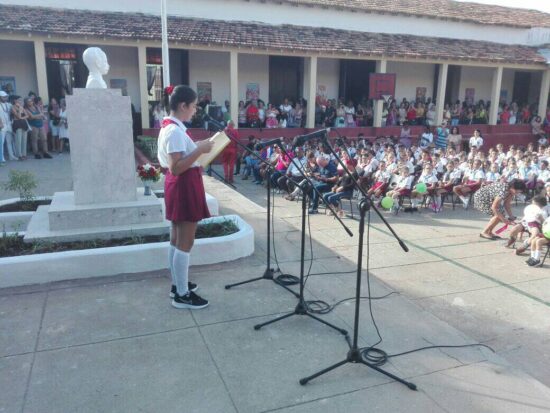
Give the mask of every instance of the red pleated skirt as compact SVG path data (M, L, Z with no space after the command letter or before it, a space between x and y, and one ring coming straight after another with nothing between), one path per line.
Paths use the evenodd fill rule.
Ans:
M173 222L197 222L205 218L210 217L205 195L201 172L199 167L194 167L189 169L182 174L177 176L172 175L168 170L165 178L164 193L164 197L166 209L166 219Z

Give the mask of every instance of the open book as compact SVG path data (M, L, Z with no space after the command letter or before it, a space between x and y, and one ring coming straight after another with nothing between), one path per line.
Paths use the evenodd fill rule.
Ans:
M203 154L197 158L196 162L200 164L203 168L207 168L210 163L217 157L230 142L230 140L224 132L220 131L208 139L215 144L214 145L213 149L208 153Z

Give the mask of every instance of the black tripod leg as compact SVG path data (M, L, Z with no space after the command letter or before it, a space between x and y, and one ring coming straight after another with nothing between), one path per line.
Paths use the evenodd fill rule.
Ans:
M300 295L284 284L279 281L275 279L273 281L278 285L285 289L291 293L297 298L301 297L300 296Z
M263 277L258 277L244 281L232 284L230 284L225 286L225 289L229 289L233 287L245 284L263 279L266 277L261 276Z
M255 325L253 329L258 330L263 327L267 325L271 324L289 317L296 314L294 313L296 312L292 312L287 314L271 320L261 324Z
M302 386L306 384L311 380L322 375L331 371L347 363L349 361L346 359L322 370L312 375L305 378L300 379L299 382Z
M414 383L408 382L376 366L365 361L361 361L362 363L371 368L405 385L410 389L413 390L417 390L417 386Z
M309 313L306 313L306 315L336 330L342 334L347 336L348 332L347 331L336 326L332 324L327 322L324 320Z

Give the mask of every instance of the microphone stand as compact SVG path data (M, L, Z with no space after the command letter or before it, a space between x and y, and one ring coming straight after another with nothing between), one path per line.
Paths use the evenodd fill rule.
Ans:
M365 360L363 356L362 351L358 346L359 325L360 311L360 304L362 269L362 263L365 217L368 211L368 223L370 227L370 210L373 209L389 229L405 252L408 252L408 248L404 243L397 235L381 214L379 210L374 206L364 190L360 187L358 182L338 155L337 155L325 136L324 143L329 147L331 152L336 158L346 173L354 182L364 197L359 202L360 217L359 232L359 240L357 262L356 289L355 304L354 327L353 340L351 344L348 342L350 349L347 354L345 359L305 378L300 379L299 382L302 386L306 384L311 380L325 374L347 363L360 363L381 373L405 385L412 390L418 389L415 384L408 382L381 368ZM369 240L367 238L367 250Z
M310 187L322 198L321 194L316 188L299 163L298 161L295 165L304 178L305 184L302 181L302 196L301 243L300 274L300 287L297 306L293 311L284 315L263 323L255 325L253 329L258 330L265 326L290 317L294 315L305 315L336 330L348 338L347 331L325 321L311 313L304 297L305 275L305 242L307 207L308 199L307 192ZM339 222L350 236L354 236L347 226L337 217ZM285 155L289 156L281 142L276 143ZM334 212L332 206L327 206Z
M271 267L271 177L273 166L268 162L263 159L253 151L249 153L267 167L266 171L267 189L267 212L266 216L267 222L267 247L266 268L262 276L231 284L225 285L225 289L230 289L233 287L261 280L270 280L293 294L294 296L299 297L299 295L282 282L275 278L275 273L280 272L279 268L275 269ZM248 148L236 139L228 135L228 137L238 145L242 149L246 152L250 152Z

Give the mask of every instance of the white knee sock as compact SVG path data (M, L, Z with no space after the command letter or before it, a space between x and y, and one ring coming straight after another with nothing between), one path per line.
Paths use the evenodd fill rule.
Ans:
M173 261L173 266L175 273L175 277L178 296L182 296L188 293L188 277L189 259L190 253L182 251L178 249L175 249Z
M170 268L171 279L172 285L176 285L176 280L173 262L174 256L176 249L172 244L170 244L168 252L169 270Z
M540 258L540 251L536 250L532 252L533 256L533 257L535 260L539 260Z

